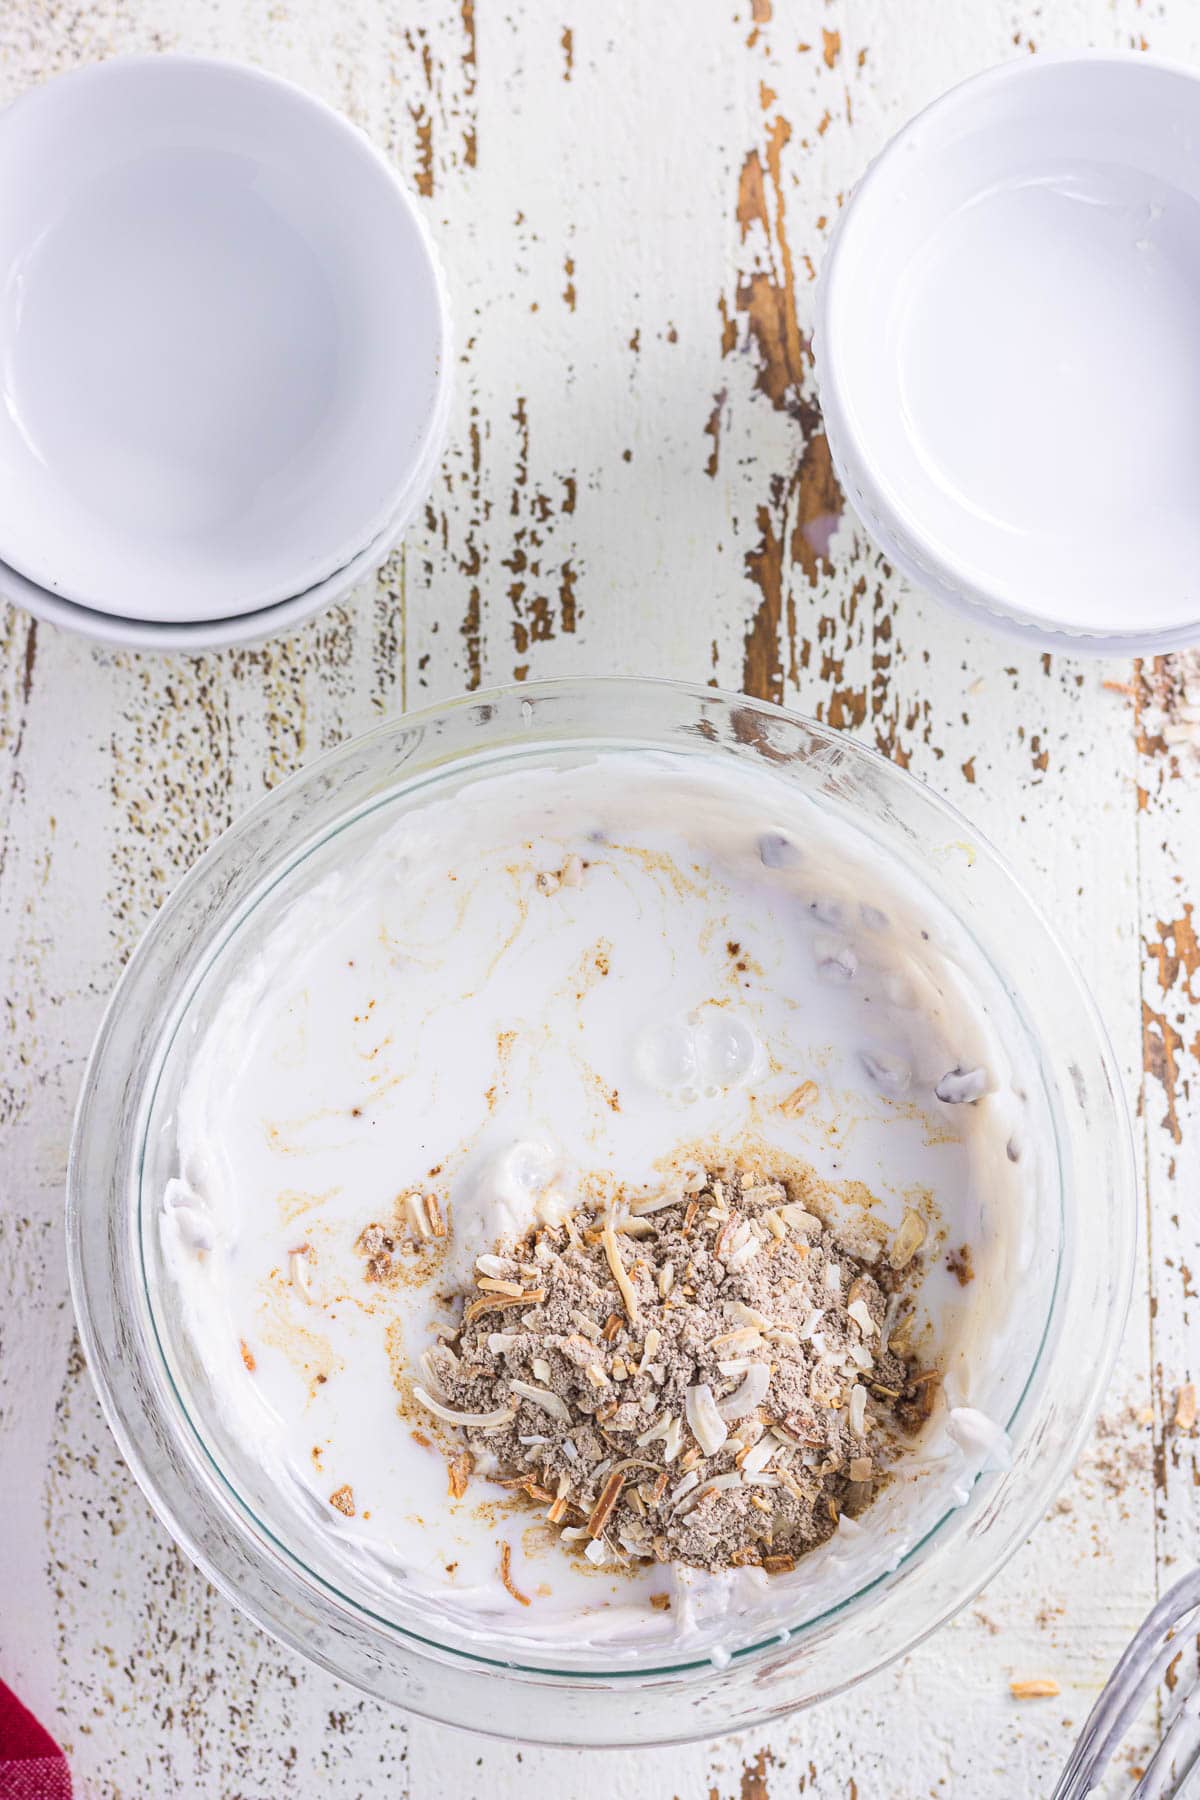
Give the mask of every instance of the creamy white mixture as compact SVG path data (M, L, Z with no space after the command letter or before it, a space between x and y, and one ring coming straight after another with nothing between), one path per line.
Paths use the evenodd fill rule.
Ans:
M1016 1022L989 968L928 890L798 787L748 764L646 751L523 762L386 806L329 842L234 936L174 1049L151 1147L175 1172L158 1189L160 1244L169 1275L158 1311L190 1407L217 1456L271 1527L326 1578L396 1617L518 1655L557 1641L624 1647L687 1640L717 1657L894 1564L996 1456L1033 1356L1049 1293L1040 1208L1044 1128ZM397 1384L451 1316L442 1296L499 1237L560 1206L582 1180L650 1187L743 1152L812 1166L827 1184L829 1213L879 1243L912 1205L930 1218L929 1267L920 1295L927 1353L945 1370L948 1401L882 1498L788 1577L596 1570L567 1555L553 1532L478 1476L455 1502L432 1422L400 1411ZM412 1189L436 1195L451 1227L435 1280L387 1289L368 1282L358 1238ZM945 1255L968 1244L975 1278L963 1287L945 1267ZM532 1603L522 1607L500 1583L500 1540L510 1543L512 1579ZM817 1100L796 1118L779 1106L806 1079ZM673 1591L670 1612L650 1608L649 1592ZM349 1487L352 1518L329 1503Z

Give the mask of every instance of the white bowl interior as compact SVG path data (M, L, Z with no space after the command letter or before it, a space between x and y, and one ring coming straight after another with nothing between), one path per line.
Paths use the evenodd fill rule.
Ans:
M853 452L898 529L957 586L1029 620L1090 632L1156 631L1200 619L1200 161L1200 82L1189 73L1131 57L1011 64L957 88L914 121L879 159L853 199L828 276L823 357Z
M39 619L99 643L119 648L163 652L197 652L256 642L288 632L314 614L340 602L377 571L397 547L430 488L443 452L448 423L450 390L445 391L425 453L384 530L340 570L304 592L269 607L208 620L156 622L100 612L58 597L0 560L0 598L22 608Z
M435 265L416 214L387 165L346 121L287 84L238 66L165 57L113 61L58 80L20 100L0 122L0 331L5 347L0 435L0 556L46 589L101 611L150 620L209 619L257 609L301 593L343 566L382 531L425 446L446 376L443 310Z

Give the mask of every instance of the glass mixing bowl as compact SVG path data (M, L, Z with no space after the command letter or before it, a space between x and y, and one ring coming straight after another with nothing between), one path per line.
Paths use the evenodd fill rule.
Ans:
M911 1648L975 1596L1033 1529L1070 1469L1104 1390L1119 1341L1133 1274L1136 1182L1127 1112L1104 1029L1072 961L1001 861L954 810L907 774L852 740L780 709L701 687L651 681L591 680L511 688L405 716L325 754L257 804L194 867L154 920L114 992L85 1076L70 1159L67 1213L71 1281L82 1339L109 1423L139 1483L174 1538L228 1597L275 1637L370 1693L442 1721L530 1741L601 1745L660 1743L729 1731L813 1702L864 1677ZM1046 1191L1033 1210L1040 1311L1008 1427L1014 1452L1007 1472L983 1474L898 1563L830 1606L797 1599L797 1617L723 1660L647 1646L633 1656L569 1650L508 1658L427 1614L424 1626L365 1581L343 1580L300 1540L203 1408L197 1367L180 1337L143 1198L165 1179L176 1070L239 948L333 853L337 840L371 830L371 816L441 785L552 756L651 748L764 764L920 879L980 949L1024 1039L1051 1143Z

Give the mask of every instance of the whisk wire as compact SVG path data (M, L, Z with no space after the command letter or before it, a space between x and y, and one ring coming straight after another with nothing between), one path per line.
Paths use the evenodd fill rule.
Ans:
M1178 1650L1174 1635L1200 1605L1200 1570L1194 1570L1172 1586L1153 1608L1116 1665L1089 1716L1050 1800L1080 1800L1093 1791L1152 1688L1160 1681ZM1192 1778L1200 1769L1200 1689L1193 1691L1179 1709L1133 1794L1132 1800L1182 1800L1183 1793L1200 1798L1200 1788Z

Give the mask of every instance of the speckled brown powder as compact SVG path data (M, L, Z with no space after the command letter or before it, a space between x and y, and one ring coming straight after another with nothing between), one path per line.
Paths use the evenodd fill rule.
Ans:
M966 1243L946 1256L946 1268L957 1280L961 1286L966 1286L974 1280L974 1269L971 1249Z
M483 1282L522 1287L522 1296L484 1292L465 1297L458 1328L430 1352L427 1364L446 1409L501 1416L499 1425L464 1431L477 1471L536 1504L592 1562L677 1561L708 1568L755 1564L779 1572L868 1503L895 1452L903 1420L918 1426L937 1383L886 1343L914 1267L898 1274L884 1254L869 1265L791 1197L785 1183L734 1170L710 1174L700 1191L608 1211L582 1210L562 1226L538 1229L519 1243L500 1244Z

